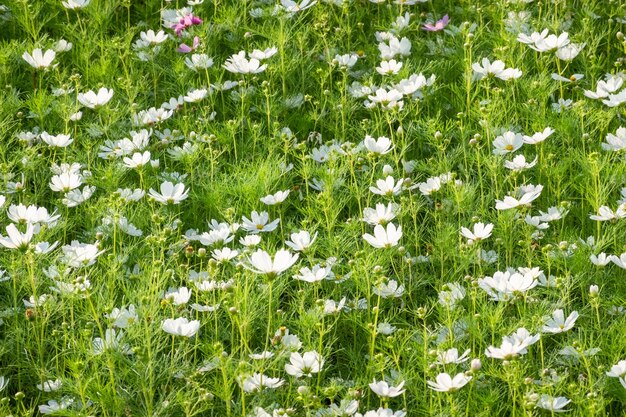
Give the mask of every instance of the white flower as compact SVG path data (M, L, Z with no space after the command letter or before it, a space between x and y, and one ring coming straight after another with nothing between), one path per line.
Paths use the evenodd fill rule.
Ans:
M113 326L120 328L126 328L133 323L138 322L138 317L135 305L130 304L128 308L113 308L110 314L105 314L105 317L113 321Z
M50 147L57 147L61 148L69 146L73 141L69 134L60 134L53 136L46 132L42 132L40 136L43 142L45 142Z
M51 392L56 391L61 388L62 384L62 382L59 378L55 380L48 380L36 385L37 389L41 391L47 392Z
M312 238L308 231L301 231L296 233L292 233L290 237L292 241L286 241L285 244L294 250L299 252L304 251L312 245L316 239L318 234L316 231Z
M453 364L459 364L467 361L469 358L470 349L467 349L460 357L457 348L452 348L445 351L437 353L437 361L434 363L443 365L455 363Z
M616 265L623 269L626 269L626 253L623 253L619 256L615 255L611 255L611 261Z
M524 143L523 139L523 135L511 131L507 131L501 135L497 136L493 142L494 147L493 152L494 155L503 155L517 151Z
M511 79L516 79L522 76L522 71L515 68L505 68L504 62L497 60L491 63L488 58L482 58L482 65L478 63L471 64L474 71L474 75L475 79L480 80L486 77L496 77L502 80L507 81Z
M390 280L386 283L382 283L377 286L374 286L372 290L374 294L378 295L382 298L398 298L402 296L404 292L404 285L399 285L397 281L393 280Z
M268 59L275 55L278 51L278 50L275 46L273 47L267 48L264 50L254 49L253 52L247 54L250 58L254 58L260 60Z
M478 286L490 295L491 299L495 301L508 301L518 294L524 294L538 285L538 281L532 271L525 273L506 271L502 272L498 271L491 277L486 277L478 280Z
M363 220L371 225L385 224L393 220L396 216L400 208L398 204L389 202L387 205L381 203L377 203L375 209L369 208L365 208L363 211Z
M555 132L552 128L548 127L547 127L541 132L537 132L535 133L531 136L524 135L523 138L523 142L527 144L537 144L544 141Z
M52 177L49 185L51 190L53 191L66 193L81 186L83 178L81 174L77 172L62 172L59 174L55 175Z
M157 45L167 40L169 36L162 30L155 33L154 30L149 30L146 32L140 32L140 38L145 42L152 45Z
M113 89L108 89L103 87L98 90L97 94L91 90L86 93L78 93L77 100L86 107L93 109L100 107L104 105L110 101L114 93Z
M89 266L93 265L96 261L97 257L105 251L98 251L98 247L94 244L84 244L75 240L69 245L64 245L61 249L64 255L63 260L69 267L77 268Z
M260 201L267 205L275 205L280 203L284 201L288 196L290 192L290 190L287 190L283 191L279 191L272 195L271 194L264 197L260 198Z
M546 394L542 394L536 404L536 407L554 412L566 412L570 410L562 409L572 401L564 397L553 397Z
M254 392L261 391L267 388L274 389L279 387L283 385L285 381L279 378L272 378L266 375L258 373L254 373L254 374L245 378L240 379L240 383L244 391L249 393Z
M250 219L244 216L242 217L243 223L242 228L248 232L254 234L262 232L270 232L276 229L281 219L276 219L269 223L269 214L264 211L260 213L253 211Z
M378 67L375 68L378 73L382 75L394 75L398 73L404 64L393 59L389 61L382 60Z
M196 320L189 321L186 317L181 317L176 319L167 319L162 322L162 330L170 334L177 336L189 337L193 337L198 332L200 325L200 321Z
M611 210L608 206L601 206L598 210L598 215L590 215L590 220L601 221L615 221L621 219L626 218L626 203L622 203L615 211Z
M375 248L389 248L397 245L399 241L402 236L402 230L401 226L396 227L393 223L388 223L386 228L379 224L375 226L374 232L374 236L366 233L363 237L369 244Z
M579 315L577 311L573 311L567 318L564 317L564 313L562 309L558 309L553 312L552 317L547 320L542 330L543 332L555 334L564 332L572 329Z
M149 151L142 152L144 153L137 152L133 154L130 158L126 157L123 158L123 162L124 166L128 168L133 169L141 168L150 162L151 154Z
M533 336L524 328L519 328L515 333L510 336L506 336L502 338L502 343L499 348L490 346L486 349L485 353L486 357L508 360L527 353L527 348L538 341L540 336L539 334Z
M435 377L435 382L427 381L427 383L431 389L440 392L452 392L457 390L461 388L467 384L472 378L472 376L467 376L463 373L459 373L452 378L449 374L445 373L440 373Z
M601 253L597 255L593 255L595 254L590 255L590 260L594 265L599 266L605 266L612 261L612 255L606 255L605 253Z
M375 139L367 134L363 142L366 149L371 152L382 155L389 153L393 148L393 144L389 138L384 136Z
M389 323L385 322L380 322L382 323L379 323L376 330L377 334L388 335L390 335L397 330L397 328Z
M621 378L626 377L626 360L620 360L617 364L612 366L610 371L606 372L606 375L610 377L614 377Z
M319 373L323 367L324 361L323 357L317 351L308 351L302 355L297 352L292 352L290 356L290 363L285 365L285 370L288 374L299 378L303 376L312 377L314 373Z
M49 400L47 404L38 406L39 412L43 415L56 413L60 411L65 410L69 407L74 403L74 398L64 397L59 403L55 400ZM68 0L71 2L77 0Z
M92 342L93 348L93 353L98 356L108 350L117 350L124 354L132 354L132 350L130 348L128 344L121 344L121 341L124 335L123 331L116 332L115 329L108 329L105 331L105 335L104 339L98 337L94 338Z
M356 64L358 59L358 55L354 54L348 54L342 55L336 54L332 62L336 64L343 68L351 68Z
M571 43L564 46L555 51L555 55L561 60L566 61L571 61L576 58L583 48L585 47L586 43L580 44Z
M309 8L316 4L318 0L302 0L299 4L292 0L281 0L281 4L285 11L292 13L295 13Z
M246 54L245 51L241 51L237 54L233 54L230 58L229 57L223 66L226 70L232 73L247 74L256 74L262 72L267 68L266 64L261 65L259 59L252 58L249 60L245 58Z
M258 274L264 274L270 276L274 276L280 274L290 268L297 260L300 254L291 254L288 250L282 249L278 250L275 255L273 261L269 254L263 250L259 249L250 256L248 260L248 264L243 263L244 267Z
M172 182L166 181L160 185L160 193L158 193L150 187L149 192L149 197L158 202L165 204L178 204L184 200L188 197L189 190L185 190L185 185L182 183L177 183L175 186Z
M520 171L531 168L535 166L538 158L536 156L531 162L527 162L524 155L516 155L512 161L504 161L504 167L513 171Z
M62 1L62 4L65 8L73 10L83 8L87 6L92 1L90 0L68 0L66 1Z
M0 245L6 248L11 249L26 249L30 243L34 235L39 232L39 226L36 224L27 223L26 227L26 231L23 233L19 231L15 225L12 223L5 227L7 234L6 238L0 234Z
M601 143L602 149L608 151L622 151L626 150L626 128L621 127L617 129L616 134L608 133L606 137L606 143Z
M370 191L375 194L380 195L386 196L399 195L402 190L402 186L404 182L404 179L399 179L396 183L392 176L387 176L386 179L380 179L376 181L376 187L370 186Z
M49 67L56 56L55 50L46 50L44 54L41 49L37 48L38 49L34 49L32 55L27 52L23 52L22 58L31 66L36 69L44 69Z
M490 223L486 224L480 222L473 225L473 232L463 226L461 229L461 235L468 239L468 244L483 240L491 236L494 225Z
M505 210L522 206L526 207L530 206L532 202L540 196L543 186L539 185L535 186L530 185L528 186L523 186L519 187L517 194L519 195L519 199L511 196L507 196L502 200L496 200L496 210Z
M406 390L402 389L404 385L404 380L399 385L395 386L391 386L385 381L379 381L377 382L374 378L374 382L369 384L370 389L377 395L382 398L385 399L393 398L403 394Z
M387 42L380 42L378 46L380 53L380 57L383 59L391 59L398 55L406 56L410 55L412 46L410 40L404 36L401 40L394 36L390 36Z
M171 288L164 294L164 299L169 301L175 306L185 305L189 300L191 296L191 291L186 287L182 287L177 289Z
M191 57L185 57L185 63L187 67L195 71L202 69L202 70L207 69L213 66L214 62L212 58L205 54L192 54Z

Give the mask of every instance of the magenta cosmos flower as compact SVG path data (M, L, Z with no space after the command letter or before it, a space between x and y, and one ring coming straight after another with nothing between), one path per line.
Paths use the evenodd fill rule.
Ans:
M450 19L448 15L446 14L443 18L437 21L434 25L429 23L424 24L422 27L423 30L434 32L443 30L448 24Z
M182 31L186 29L187 27L195 25L199 25L204 22L198 17L193 15L194 14L189 14L180 19L179 23L173 26L173 28L177 36L181 36Z

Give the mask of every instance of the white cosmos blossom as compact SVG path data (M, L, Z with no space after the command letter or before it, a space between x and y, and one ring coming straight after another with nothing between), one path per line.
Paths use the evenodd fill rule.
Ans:
M626 269L626 253L623 253L619 256L615 255L611 255L610 259L613 263L623 269Z
M623 86L624 80L622 77L607 74L606 80L598 80L595 91L589 90L585 90L584 93L585 96L592 99L601 99L609 97L612 94L617 92Z
M512 272L507 270L503 272L499 271L495 272L492 277L486 277L478 280L478 286L482 289L495 301L508 301L518 294L522 295L539 284L533 273Z
M31 66L36 69L47 69L52 63L52 62L56 56L55 50L46 50L45 53L40 49L38 48L33 50L32 55L27 52L23 52L22 58Z
M62 246L63 258L64 263L69 267L78 268L93 265L96 261L97 257L105 251L99 251L97 246L93 244L85 244L75 240L70 243L72 244Z
M283 385L285 381L279 378L273 378L263 374L259 373L255 373L252 375L244 378L240 378L240 383L244 391L248 393L256 392L261 391L268 388L270 389L274 389L278 388Z
M463 227L461 229L461 235L468 239L468 244L483 240L491 236L494 225L490 223L486 224L480 222L473 225L473 231L471 231L467 228Z
M358 59L358 55L354 54L346 54L342 55L336 54L332 62L342 68L351 68L356 64Z
M192 294L188 287L181 287L179 288L170 288L165 294L163 299L170 301L174 306L178 306L187 304Z
M197 334L200 326L200 321L196 320L191 320L191 321L184 317L173 319L167 319L162 322L162 330L166 332L175 336L192 337Z
M570 411L563 408L572 401L564 397L553 397L547 394L542 394L539 398L536 404L536 408L539 408L558 413Z
M608 133L606 137L606 142L602 143L601 144L602 149L606 151L614 151L614 152L626 150L626 128L620 126L615 133L616 134Z
M399 62L394 59L387 61L383 60L378 67L375 68L378 73L382 75L393 75L398 74L404 63Z
M379 195L387 196L398 195L402 192L402 186L404 182L404 179L400 179L396 182L392 176L388 176L384 179L380 179L376 181L376 187L372 186L369 188L372 193Z
M166 181L160 185L160 193L150 188L148 193L150 198L154 200L163 204L179 204L188 197L189 191L185 189L185 185L182 183L177 183L175 186L172 182Z
M64 397L60 402L53 400L49 400L46 404L42 405L38 405L38 409L40 413L44 415L56 413L60 411L66 410L68 408L74 403L74 399L70 397ZM68 0L71 1L77 1L75 0Z
M393 398L403 394L406 391L403 388L405 382L403 381L396 386L390 386L387 382L382 380L377 382L375 378L373 382L369 384L370 389L378 396L385 399Z
M528 186L522 186L518 189L517 193L518 197L517 198L510 196L505 196L503 200L496 200L496 210L505 210L522 206L530 206L532 202L540 196L543 186L539 185L535 186L530 185Z
M290 190L286 190L284 191L279 191L272 195L272 194L268 195L264 197L260 198L260 201L267 205L275 205L280 203L284 201L288 196L290 192Z
M312 245L316 239L318 234L316 231L312 237L308 231L301 231L296 233L292 233L290 237L291 239L290 241L286 241L285 244L289 247L298 252L304 251Z
M459 373L452 378L448 373L440 373L435 377L435 382L431 381L427 381L428 386L435 391L442 392L452 392L457 390L461 388L467 384L472 378L472 376L467 376L463 373Z
M536 144L540 143L544 141L555 132L552 128L548 127L547 127L541 132L537 132L535 133L531 136L524 135L523 138L523 142L526 144Z
M393 223L388 223L386 228L379 224L375 226L374 232L374 236L367 233L363 235L364 240L368 242L372 246L375 248L389 248L397 245L399 241L402 236L402 230L401 226L396 227Z
M377 203L375 208L365 208L363 211L363 220L369 224L374 226L379 224L383 225L393 220L396 216L400 209L400 205L391 202L386 205L381 203Z
M466 362L469 358L470 349L465 350L460 357L457 348L452 348L442 352L437 352L437 359L436 364L444 365L451 364L458 364Z
M537 156L530 162L527 162L524 155L516 155L512 161L504 161L504 167L513 171L520 171L534 167L536 164L538 159Z
M69 9L74 10L83 8L90 4L91 0L66 0L68 1L63 1L61 2L63 6L67 9Z
M12 223L5 227L7 233L7 237L0 235L0 245L9 249L26 249L33 238L33 236L39 232L39 225L30 223L26 224L26 230L24 233L20 232L16 226Z
M62 381L59 379L55 379L57 380L48 380L36 385L37 389L44 392L51 392L56 391L60 389L62 385Z
M603 252L597 255L591 254L589 260L590 258L591 264L592 263L597 266L605 266L608 264L612 261L612 256L614 255L607 255L607 254Z
M411 52L412 45L409 39L405 37L399 39L395 36L391 36L386 42L380 42L378 46L380 53L380 57L385 60L392 59L398 55L405 56L409 56Z
M233 55L229 58L227 60L223 66L226 70L232 73L245 74L257 74L263 72L267 68L267 64L261 65L259 60L255 58L246 59L246 55L245 51L241 51L238 53Z
M105 317L113 321L113 326L120 328L128 328L132 324L138 321L139 318L136 309L135 305L131 304L126 309L125 307L119 308L116 307L112 309L111 313L105 315Z
M522 77L522 71L516 68L505 68L504 62L497 60L491 63L488 58L482 58L481 64L477 63L472 64L475 79L480 80L486 77L495 77L505 81L512 79L516 79Z
M572 329L579 315L577 311L573 311L567 318L564 317L564 313L562 309L558 309L553 312L551 317L546 321L544 326L541 330L545 333L553 333L551 334L561 333Z
M520 328L510 336L506 336L502 338L502 343L500 347L496 347L490 346L486 349L485 354L487 357L505 360L510 360L516 357L527 353L527 348L538 341L540 337L539 333L533 336L524 328Z
M293 0L281 0L281 5L284 9L284 10L288 12L293 13L299 12L307 9L313 6L317 3L317 0L301 0L299 3Z
M312 268L304 267L300 269L299 274L294 275L293 278L297 280L304 281L310 283L316 283L328 278L332 273L331 266L322 266L319 264L315 264Z
M100 107L108 103L111 99L114 93L113 89L108 89L103 87L98 90L97 94L91 90L86 93L78 93L77 100L86 107L93 109Z
M377 286L373 286L372 290L374 294L378 295L383 298L399 298L403 295L405 290L404 286L399 284L396 280L390 280L386 283L382 283Z
M603 206L599 207L597 216L593 214L589 216L591 220L600 221L616 221L620 219L626 218L626 203L623 203L618 206L616 210L614 211L607 206Z
M270 276L278 275L290 268L297 260L300 254L292 254L288 250L282 249L278 250L274 256L274 260L266 251L259 249L250 255L248 259L248 263L243 263L244 267L258 274L262 274Z
M303 376L311 377L315 374L321 372L324 362L323 358L317 351L309 351L302 354L293 351L290 356L290 363L285 365L285 370L288 374L299 378Z
M191 57L185 57L185 63L187 67L195 71L208 69L214 65L214 60L205 54L192 54Z
M363 144L368 151L378 154L383 155L388 153L394 148L393 144L389 138L384 136L375 139L367 134L364 140Z
M262 232L270 232L276 229L281 219L276 219L269 223L269 214L264 211L260 213L253 211L251 215L250 219L244 216L242 218L243 221L242 228L248 232L254 234Z
M524 143L522 134L516 133L511 131L507 131L501 135L496 137L492 144L494 145L493 154L496 155L503 155L514 152L521 148Z
M69 146L73 141L69 134L58 134L53 136L46 132L42 132L40 136L43 142L45 142L49 147L53 147L63 148Z

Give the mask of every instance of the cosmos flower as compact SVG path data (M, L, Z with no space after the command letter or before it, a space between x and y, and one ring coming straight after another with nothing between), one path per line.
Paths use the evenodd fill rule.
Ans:
M375 248L389 248L397 245L399 241L402 236L402 230L401 226L396 227L393 223L388 223L386 228L379 224L375 226L374 232L374 236L367 233L363 235L364 240L368 242L372 246Z
M564 317L564 313L562 309L557 309L552 313L552 317L547 320L542 330L545 333L553 333L551 334L561 333L572 329L579 315L577 311L573 311L567 318Z
M41 49L37 48L33 50L32 55L27 52L23 52L22 58L31 66L36 69L45 69L49 68L56 55L55 50L46 50L44 54Z
M467 384L472 378L472 376L467 376L463 373L459 373L452 378L448 373L440 373L435 377L435 382L431 381L427 381L428 386L435 391L442 392L452 392L457 390L461 388Z
M291 254L288 250L282 249L278 250L274 256L274 260L266 251L259 249L248 258L248 263L243 263L244 267L258 274L262 274L270 276L275 276L280 274L290 268L297 260L299 256L298 254Z
M369 384L370 389L377 395L382 398L385 399L393 398L403 394L406 390L402 389L404 385L404 380L399 385L395 386L390 386L386 381L382 380L377 382L375 378L374 381Z
M290 356L290 363L285 365L285 370L288 374L299 378L303 376L311 377L315 374L321 372L324 362L323 358L317 351L308 351L301 355L299 352L292 352Z
M185 185L181 183L174 184L169 181L164 181L160 186L160 193L150 188L148 193L150 198L156 201L166 205L171 204L179 204L188 197L189 191L185 189Z
M167 319L162 322L162 330L166 332L175 336L192 337L197 334L200 326L200 321L196 320L191 321L184 317L173 319Z
M448 15L446 14L443 18L435 22L435 24L427 23L425 23L422 27L423 30L431 32L441 31L442 30L448 25L450 20Z

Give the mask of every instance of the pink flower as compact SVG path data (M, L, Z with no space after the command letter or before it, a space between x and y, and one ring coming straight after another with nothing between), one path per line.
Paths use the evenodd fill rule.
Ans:
M203 22L199 17L189 14L180 19L179 23L176 24L173 28L177 36L181 36L182 31L186 29L186 28L190 26L202 24Z
M450 20L448 15L446 14L443 18L437 21L434 25L429 23L424 24L422 27L423 30L429 31L433 32L442 30L448 25L449 21Z
M195 36L193 42L193 46L189 46L183 43L177 48L177 52L184 53L188 53L193 51L197 49L200 43L200 40L198 36Z

